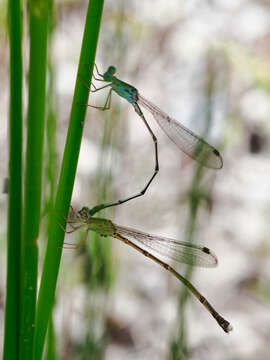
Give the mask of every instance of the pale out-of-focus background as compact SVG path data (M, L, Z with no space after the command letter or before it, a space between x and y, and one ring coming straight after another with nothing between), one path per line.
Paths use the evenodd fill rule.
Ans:
M64 250L54 315L58 356L62 359L152 359L214 359L263 360L269 358L270 322L270 289L268 273L270 269L270 151L269 147L270 127L270 1L216 0L195 1L129 0L107 0L105 4L96 61L100 71L104 73L109 65L116 65L118 78L134 85L141 94L218 148L223 155L224 167L218 171L198 168L197 164L179 151L156 124L150 113L144 113L158 139L160 172L144 196L106 212L103 216L109 217L117 224L131 227L151 233L202 244L212 249L219 258L219 266L214 269L189 269L181 265L176 268L194 283L222 315L232 323L234 330L229 336L225 334L197 300L187 296L182 284L161 268L123 244L106 238L89 237L87 244L81 250ZM141 190L151 175L154 167L153 143L142 122L129 104L113 93L111 109L104 113L89 107L86 121L72 203L77 210L84 205L93 206L101 202L123 198ZM57 178L65 140L84 25L87 1L57 1L51 49L51 62L54 79L54 100L56 117L55 182ZM7 174L8 62L8 46L7 35L5 31L0 34L1 50L0 112L1 116L1 179L2 185ZM0 323L3 324L3 307L5 287L5 216L1 216L1 228ZM107 89L90 96L92 105L104 105ZM40 243L41 262L46 242L46 235L41 232ZM1 213L5 212L7 205L6 193L0 196ZM69 242L79 241L80 233L67 238ZM44 203L44 224L46 221L46 203ZM1 4L4 13L5 0ZM2 16L1 27L5 29Z

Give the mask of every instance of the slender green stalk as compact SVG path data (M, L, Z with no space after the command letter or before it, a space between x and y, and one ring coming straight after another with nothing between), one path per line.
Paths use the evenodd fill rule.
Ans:
M56 136L57 128L56 119L57 115L55 110L57 101L57 95L55 89L55 71L52 59L52 40L55 26L54 25L55 18L53 17L54 13L53 4L52 2L50 10L48 37L48 65L47 98L46 126L46 142L45 146L46 154L45 177L48 184L48 193L46 193L44 197L46 202L45 207L43 210L46 215L48 214L48 223L47 234L50 227L51 219L53 215L53 211L56 187L58 168L57 143Z
M195 233L198 216L198 212L202 203L208 201L209 197L207 193L200 184L203 176L203 170L202 166L198 166L195 172L189 194L189 221L187 227L187 232L186 237L188 242L192 243L195 239ZM177 359L178 360L185 359L188 355L188 347L186 339L186 329L185 312L186 306L189 296L187 289L183 287L178 299L178 312L179 324L176 335L171 344L171 360ZM212 114L213 108L212 103L212 99L214 91L214 76L213 69L211 67L211 61L208 61L208 69L204 92L205 94L205 100L206 108L205 115L206 127L204 133L205 137L209 131L212 121ZM188 266L184 274L185 279L189 280L192 276L193 270L193 266Z
M19 348L20 310L20 296L21 286L20 275L21 267L22 209L22 17L21 2L16 0L9 0L8 4L10 52L10 111L9 115L10 119L9 130L9 180L8 221L8 238L7 271L6 294L5 325L4 347L3 358L11 360L18 358Z
M50 320L49 320L47 336L47 345L45 359L48 360L52 360L57 359L56 352L56 340L54 326L53 320L53 316L51 316Z
M100 236L96 234L92 234L91 239L91 252L87 255L91 257L91 270L87 280L88 284L91 286L98 286L108 290L112 282L112 266L110 246L111 247L110 242L104 242L100 241ZM99 165L95 181L95 186L97 190L97 194L96 203L101 203L107 196L112 197L114 196L111 187L111 171L107 169L104 169L104 164L108 164L107 156L111 156L112 150L112 127L115 125L112 119L105 118L108 114L104 113L104 118L103 135L100 146L100 150L98 163ZM112 208L107 210L111 210Z
M33 358L34 327L35 315L37 282L38 262L38 255L37 240L39 235L40 209L42 189L42 162L44 130L46 87L47 51L48 17L48 4L47 0L31 1L29 5L30 62L29 67L29 87L27 127L26 171L25 184L25 205L23 233L22 274L23 278L22 301L22 315L20 345L20 358L28 360Z
M82 135L84 118L85 119L86 107L82 106L78 106L78 104L86 104L88 101L89 91L81 81L78 76L79 75L90 83L94 62L103 7L104 0L90 0L87 12L86 21L75 89L70 118L70 122L66 141L59 182L58 185L54 210L54 221L51 225L49 233L48 242L45 258L38 300L34 352L34 359L37 360L41 359L43 351L48 322L51 315L53 306L56 286L63 246L64 236L65 235L58 223L64 224L63 216L67 216L69 208L77 165Z
M83 280L92 301L86 302L81 310L85 317L87 329L84 340L77 342L73 345L77 350L81 357L88 358L90 352L94 359L103 359L105 350L109 341L107 325L108 301L109 293L116 277L116 265L112 259L111 241L102 241L101 236L93 232L89 236L89 242L80 248L80 261ZM103 112L99 111L94 114L99 116L102 126L101 133L103 134L97 143L99 149L98 164L94 183L89 181L89 186L94 186L96 194L95 200L90 200L97 204L112 199L118 198L117 190L113 186L113 174L112 170L115 158L123 148L125 139L124 134L124 129L127 125L126 116L120 109L120 102L116 99L113 103L111 110ZM123 64L127 53L126 48L126 43L123 39L123 22L125 22L125 9L127 4L125 0L113 2L107 9L107 12L114 11L115 15L111 27L111 31L106 33L106 46L103 43L101 63L106 64L109 57L113 63L117 63L123 70ZM108 217L112 217L115 208L111 207L103 211L102 216ZM95 95L91 100L92 103L96 103ZM110 164L109 168L105 164Z
M178 302L178 311L179 325L177 331L176 336L171 343L171 360L185 359L188 354L186 339L186 330L185 311L188 298L190 294L185 286L181 291L179 295ZM194 242L194 233L196 228L196 224L198 215L198 211L200 207L203 195L202 190L200 194L199 186L202 176L203 169L200 163L196 170L193 180L189 196L189 200L190 214L189 222L187 228L187 233L186 237L187 242L192 243ZM190 280L193 272L193 266L189 265L186 269L184 275L184 279Z
M55 88L55 73L52 58L52 45L53 35L55 27L55 23L53 7L51 7L50 11L48 39L48 75L47 105L46 128L46 146L45 144L46 154L45 178L48 185L48 193L45 194L46 202L44 212L47 216L48 220L47 225L47 235L53 220L53 211L56 187L58 168L57 155L56 126L56 120L57 116L55 111L57 98ZM50 360L58 359L56 350L57 344L57 340L55 335L53 314L52 312L49 322L46 343L46 352L45 359ZM53 6L52 2L51 6Z

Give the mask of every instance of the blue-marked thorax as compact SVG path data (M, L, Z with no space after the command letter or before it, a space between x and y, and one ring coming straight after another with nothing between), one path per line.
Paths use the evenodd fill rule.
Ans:
M115 77L113 77L112 85L111 86L114 91L120 96L124 98L129 102L132 104L138 101L138 92L136 88L120 80Z
M111 86L114 91L120 96L124 98L133 105L138 99L138 92L136 88L120 80L116 77L114 75L116 72L116 68L113 66L109 66L109 67L103 76L104 81L113 83L111 85Z

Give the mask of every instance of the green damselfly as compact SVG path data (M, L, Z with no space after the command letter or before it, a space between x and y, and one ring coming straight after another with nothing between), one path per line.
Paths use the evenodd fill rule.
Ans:
M66 233L71 233L81 228L85 228L85 235L82 239L82 242L85 242L89 231L93 231L103 236L110 236L119 240L130 246L148 258L154 261L172 274L186 286L189 290L204 306L226 333L228 333L233 329L230 323L219 314L208 301L190 282L181 275L172 267L159 258L161 256L162 258L176 261L187 264L203 267L215 267L218 263L217 257L209 248L168 238L158 236L154 236L138 230L117 225L108 219L98 218L92 217L93 210L91 210L87 207L83 207L80 211L76 212L72 209L71 217L67 220L67 224L71 227L71 230L65 230Z
M178 147L182 151L206 167L214 169L218 169L222 168L223 164L222 158L218 150L206 142L204 139L197 135L161 110L151 102L145 99L138 91L135 87L119 79L115 76L116 70L115 66L110 66L104 74L100 73L96 65L95 66L99 78L92 74L95 80L109 83L99 88L97 88L94 84L90 84L95 88L90 92L95 92L105 88L110 87L109 92L103 107L87 105L102 110L109 110L111 103L111 98L112 90L132 104L136 113L140 116L151 136L154 144L155 158L155 163L154 172L150 179L142 190L137 194L115 202L104 204L104 208L121 204L130 200L144 195L153 180L159 171L158 150L157 138L146 120L141 108L142 106L149 111L162 129L167 135ZM81 79L86 85L89 88L83 79Z

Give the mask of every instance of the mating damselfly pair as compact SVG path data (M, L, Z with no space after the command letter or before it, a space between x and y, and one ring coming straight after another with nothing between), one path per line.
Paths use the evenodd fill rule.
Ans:
M136 88L120 80L114 76L116 68L111 65L103 75L95 67L100 78L94 76L95 80L100 81L109 82L100 88L93 87L92 93L110 86L111 88L107 97L105 104L101 109L106 110L110 108L112 90L132 104L136 112L142 119L153 139L155 152L155 169L153 175L141 192L125 199L114 202L97 205L91 209L84 207L78 212L73 211L66 223L72 228L65 232L70 233L82 228L86 230L82 241L85 241L89 231L93 231L103 236L111 236L125 243L155 262L171 273L186 286L189 290L204 306L215 319L224 331L228 334L232 329L231 324L220 315L200 292L185 278L181 275L170 265L161 260L160 257L165 259L172 260L187 264L204 267L216 267L218 262L217 258L209 248L185 242L158 236L151 235L138 230L117 225L107 219L97 218L93 217L94 214L105 208L118 205L143 195L150 185L159 170L157 139L146 120L140 106L145 108L150 111L157 122L164 131L178 147L188 155L196 160L204 166L215 169L220 169L223 165L221 156L217 150L200 137L163 112L156 106L141 96ZM94 106L96 109L101 107Z

